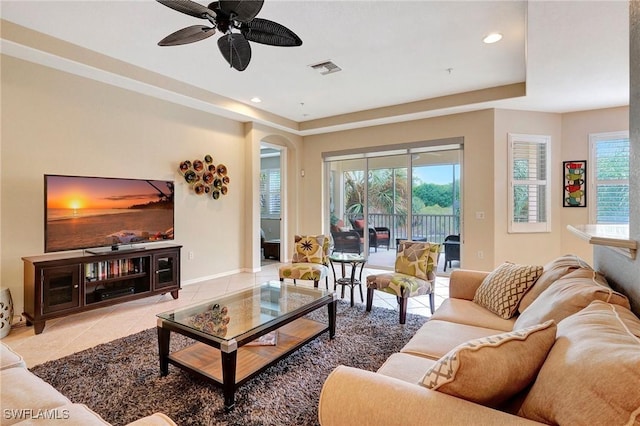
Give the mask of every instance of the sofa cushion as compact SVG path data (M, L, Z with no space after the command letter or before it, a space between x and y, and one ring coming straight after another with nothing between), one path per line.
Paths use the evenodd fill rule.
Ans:
M127 426L172 426L176 426L176 423L170 418L166 415L162 413L156 413L137 420L128 424Z
M577 269L583 269L592 270L588 263L575 255L567 254L556 259L544 265L542 273L536 282L522 298L519 307L519 312L523 312L548 286L569 273Z
M512 317L516 314L518 306L522 297L526 292L535 282L543 271L542 266L521 265L505 262L488 275L477 290L473 301L500 316L501 318L508 319Z
M577 269L552 284L536 298L530 306L520 314L513 328L522 328L552 319L557 323L569 316L583 309L595 300L599 300L620 305L629 309L630 307L628 299L623 295L612 290L609 286L604 276L595 271L586 269Z
M24 368L9 368L0 371L0 375L2 386L2 397L0 400L0 406L2 410L2 425L10 425L25 420L24 414L15 413L10 410L18 409L35 413L39 410L49 410L70 403L70 401L50 385Z
M640 320L629 310L620 306L595 300L587 308L559 322L556 341L520 409L518 414L527 418L551 424L624 424L631 425L640 423Z
M0 370L8 368L20 367L24 368L26 365L22 356L17 353L4 343L0 342Z
M494 407L498 406L524 389L532 382L555 340L556 326L552 320L546 323L522 329L469 341L455 348L437 362L426 373L422 381L423 386L477 403Z
M439 320L430 320L421 327L401 350L401 352L409 354L438 360L455 347L470 340L495 335L498 331L494 329L485 328Z
M424 376L426 371L430 369L435 364L436 360L416 356L404 353L395 353L390 356L378 370L377 373L392 377L414 384L418 384Z
M432 315L431 320L438 320L447 321L460 324L465 324L480 327L494 329L498 331L511 331L515 323L515 318L504 319L483 307L469 300L448 298L444 300L434 314Z

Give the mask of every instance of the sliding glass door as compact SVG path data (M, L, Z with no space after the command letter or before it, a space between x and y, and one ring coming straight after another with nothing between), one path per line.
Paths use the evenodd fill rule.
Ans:
M460 177L461 173L461 145L448 146L420 147L390 152L373 152L325 157L329 192L327 199L330 221L329 226L337 244L334 251L359 251L367 256L369 266L390 269L394 268L396 248L399 241L409 239L443 243L448 235L460 235L461 199ZM360 245L342 246L343 238L360 239Z
M403 154L368 158L368 185L367 200L368 212L367 216L370 236L369 253L376 256L370 257L370 264L372 260L379 265L388 267L394 265L396 241L407 238L409 234L411 191L410 183L408 177L409 155Z

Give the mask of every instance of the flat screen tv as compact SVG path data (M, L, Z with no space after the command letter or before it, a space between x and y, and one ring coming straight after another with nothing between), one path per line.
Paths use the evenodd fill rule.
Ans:
M117 250L122 246L155 241L174 239L174 181L53 175L44 175L45 199L45 252L51 252L82 249L96 249L96 251Z

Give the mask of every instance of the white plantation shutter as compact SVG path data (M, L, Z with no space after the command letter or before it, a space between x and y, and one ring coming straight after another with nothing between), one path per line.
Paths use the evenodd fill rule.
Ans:
M279 217L281 210L281 196L280 198L281 184L280 169L263 169L261 172L260 186L261 202L261 212L262 216L274 216Z
M512 233L529 232L550 232L549 201L549 150L550 136L512 134L508 135L509 152L509 222L508 231Z
M590 181L593 195L591 199L590 219L591 223L610 224L629 224L629 131L621 131L622 132L602 133L589 135L591 155L592 172Z

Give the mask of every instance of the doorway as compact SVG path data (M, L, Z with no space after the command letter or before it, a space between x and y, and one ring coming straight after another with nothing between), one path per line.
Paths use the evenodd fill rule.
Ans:
M283 248L281 243L283 236L282 222L283 202L282 198L284 182L283 176L284 164L284 148L280 146L262 142L260 152L260 219L261 241L261 265L278 262L282 259Z

